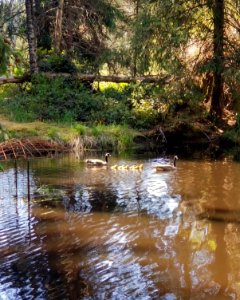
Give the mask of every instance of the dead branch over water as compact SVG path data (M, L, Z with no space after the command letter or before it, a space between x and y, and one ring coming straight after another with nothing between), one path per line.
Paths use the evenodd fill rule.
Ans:
M35 138L33 139L13 139L0 143L0 160L20 159L21 158L25 159L33 157L37 157L46 156L54 154L61 153L69 151L69 150L66 146L56 142L52 141L49 141Z

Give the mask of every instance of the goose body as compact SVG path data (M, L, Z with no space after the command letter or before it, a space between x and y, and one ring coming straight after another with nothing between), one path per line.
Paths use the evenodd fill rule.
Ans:
M86 159L85 162L88 166L107 166L108 164L108 157L111 156L109 153L106 153L105 156L105 161L100 159Z
M168 171L175 170L176 168L176 162L178 159L178 158L175 154L173 161L173 163L171 164L164 164L156 165L155 167L156 171Z

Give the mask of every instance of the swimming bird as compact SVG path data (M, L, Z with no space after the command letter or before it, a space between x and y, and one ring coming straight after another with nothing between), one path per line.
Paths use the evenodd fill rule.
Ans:
M108 157L111 156L110 153L106 153L105 156L105 161L100 159L86 159L85 162L88 166L107 166L108 164Z
M154 167L156 170L157 171L168 171L175 170L176 168L176 162L178 159L179 158L175 155L173 159L173 163L171 164L162 164L154 166Z
M121 165L117 166L117 169L120 170L128 170L129 168L129 166L127 165Z
M128 165L114 165L110 167L111 169L116 170L129 170L130 168L130 166Z
M114 165L110 167L111 169L118 170L139 170L143 169L143 164L138 164L140 165L135 164L137 165Z
M137 164L135 165L129 166L129 169L132 170L138 170L143 169L143 164L139 164L138 166Z
M116 170L118 167L118 165L112 165L110 168L114 170Z

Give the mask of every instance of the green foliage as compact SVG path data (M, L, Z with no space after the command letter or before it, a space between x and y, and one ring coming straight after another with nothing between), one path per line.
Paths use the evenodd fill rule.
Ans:
M17 75L22 75L24 71L23 58L22 52L11 46L11 42L6 38L0 35L0 75L8 75L12 73L12 74Z
M225 147L227 148L232 147L238 145L240 145L240 133L233 129L231 130L227 130L229 131L224 132L223 136L221 138L221 144Z
M120 135L118 140L117 141L117 148L120 150L125 150L130 148L133 144L133 136L128 134L127 134L126 130L123 130Z
M126 125L117 125L113 124L108 126L104 125L98 125L93 129L96 137L102 146L103 148L107 146L111 146L121 151L130 148L133 144L133 140L136 134L137 133L133 130L129 129L130 128Z
M130 109L131 103L128 97L130 93L128 90L120 92L111 88L103 91L94 93L72 78L67 78L59 77L55 79L49 79L42 75L39 75L33 78L31 85L27 85L22 91L15 88L9 92L8 96L4 96L0 102L0 105L8 116L17 121L27 121L40 120L72 123L76 121L85 122L89 124L98 123L108 124L117 123L123 124L128 122L132 118Z
M146 72L165 72L173 74L183 74L185 67L182 63L182 51L189 41L193 14L194 10L184 7L185 2L161 1L157 0L155 1L142 1L138 3L138 13L132 24L132 31L131 48L130 52L133 58L135 65L138 74L146 74ZM188 11L187 16L186 15L186 10Z
M87 127L84 125L80 124L76 124L74 127L74 129L78 135L83 136L85 135L87 131Z
M238 113L236 120L236 124L234 128L229 130L225 131L221 139L222 144L225 146L229 147L238 145L239 147L240 143L240 116ZM239 154L239 150L236 154L237 157Z
M40 58L39 65L39 70L43 72L65 73L75 73L76 71L76 67L72 62L68 56L63 54L61 55L56 54L51 51L50 51L39 49L38 54Z
M240 133L240 115L238 112L236 120L235 131L238 133Z
M0 123L0 142L2 142L9 139L9 133Z
M101 124L105 125L116 124L127 125L139 129L148 129L158 124L164 120L169 113L174 113L179 110L184 109L190 103L198 102L201 98L191 85L188 88L184 83L169 85L165 87L150 84L146 85L113 84L101 83L98 91L94 91L90 90L73 78L69 78L58 77L54 79L50 79L42 75L34 77L31 84L24 85L24 88L20 89L15 86L10 90L6 88L0 99L0 109L12 119L19 122L39 120L65 123L73 125L76 122L81 122L88 126L93 126L92 135L98 136L99 134L97 125ZM85 134L85 127L78 125L74 127L80 136Z
M0 35L0 75L2 74L6 74L8 68L8 64L11 53L11 49L9 44L5 42L5 40Z
M98 127L97 126L93 126L91 132L91 134L95 137L100 136L101 133Z
M126 125L116 125L114 124L110 125L106 125L100 124L92 127L88 127L81 123L77 123L74 127L73 132L76 139L76 144L82 149L114 149L119 151L123 150L128 149L133 145L133 140L136 135L140 133L130 128Z
M55 140L59 138L58 132L56 128L51 127L51 128L48 129L47 134L50 139Z

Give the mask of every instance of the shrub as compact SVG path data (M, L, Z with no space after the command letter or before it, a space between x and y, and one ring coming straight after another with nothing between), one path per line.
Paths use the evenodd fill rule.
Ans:
M73 123L76 121L85 122L88 124L97 124L101 123L106 124L121 123L119 124L129 123L132 117L130 109L131 102L127 96L130 92L119 92L112 89L106 89L102 92L98 92L94 93L76 80L72 78L67 78L59 77L55 79L50 79L42 75L39 75L33 78L32 83L23 90L15 90L7 100L0 103L4 108L6 113L13 119L17 121L26 121L41 120Z
M36 120L60 122L73 124L76 122L81 122L86 124L86 126L95 126L99 124L104 124L108 125L115 124L127 125L139 129L148 129L164 120L168 113L174 112L182 107L191 95L186 94L181 101L177 96L176 87L163 87L151 84L147 85L137 85L100 83L100 89L96 91L91 90L72 77L59 77L51 79L43 75L38 75L33 78L32 83L22 85L21 89L15 87L11 89L5 90L0 99L0 105L3 112L16 121L32 121ZM99 134L93 131L94 135Z
M75 66L71 61L68 56L64 55L58 55L50 52L41 58L43 59L40 59L39 66L40 71L45 72L64 73L74 73L76 72L76 68Z

